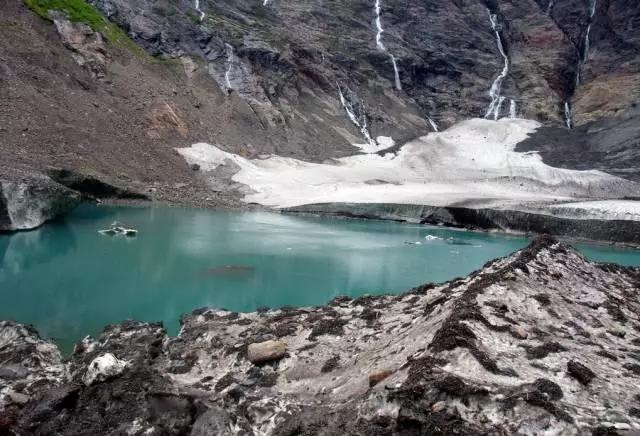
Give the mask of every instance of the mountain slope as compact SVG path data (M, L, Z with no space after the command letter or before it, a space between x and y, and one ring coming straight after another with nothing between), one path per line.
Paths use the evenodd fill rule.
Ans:
M9 181L28 179L30 171L71 170L125 190L146 194L154 200L203 205L241 205L240 196L226 185L227 173L211 184L211 174L202 175L197 166L188 166L174 150L205 142L225 151L252 160L269 154L316 163L403 145L438 128L443 129L470 118L522 117L543 123L515 150L539 151L547 164L581 170L598 169L630 180L638 180L637 125L640 115L635 107L639 98L638 5L630 1L457 0L453 1L279 1L230 0L210 1L91 0L91 6L80 0L27 0L33 11L18 0L1 0L0 62L0 139L3 145L0 177ZM73 4L91 17L68 15ZM636 192L624 192L621 196L636 197ZM615 189L602 197L616 197Z

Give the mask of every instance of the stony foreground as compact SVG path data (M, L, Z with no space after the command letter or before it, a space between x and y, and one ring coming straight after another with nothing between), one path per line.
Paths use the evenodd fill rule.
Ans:
M130 322L107 327L97 342L87 337L65 361L55 346L41 339L33 329L8 321L0 323L0 434L108 434L275 435L414 434L624 434L640 429L640 304L636 301L640 285L640 270L590 263L576 252L548 238L540 238L525 249L505 259L496 260L470 276L440 285L425 285L399 296L337 298L325 307L268 311L246 314L200 309L184 317L180 336L169 339L161 325Z

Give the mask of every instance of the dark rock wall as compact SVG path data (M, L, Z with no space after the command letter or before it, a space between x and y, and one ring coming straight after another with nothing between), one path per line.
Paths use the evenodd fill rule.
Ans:
M7 201L2 191L2 184L0 184L0 229L9 229L11 226L11 220L8 212Z
M309 96L300 91L306 86L335 98L337 81L352 90L363 102L375 132L400 138L410 123L401 130L400 106L417 107L422 116L429 116L444 127L460 119L484 115L490 102L488 90L504 65L489 19L489 10L497 15L501 38L510 61L510 70L503 84L502 95L517 102L519 116L562 124L565 101L575 96L574 117L579 124L625 108L637 99L638 51L640 8L635 1L598 1L594 18L589 18L589 0L554 1L551 9L547 0L488 1L484 0L428 1L382 0L383 45L396 57L403 90L394 90L394 70L389 55L376 47L374 1L271 1L265 6L259 1L237 1L201 2L205 17L200 23L192 2L182 1L177 4L116 0L94 0L96 5L109 17L126 29L136 41L155 55L179 56L185 54L204 58L221 83L227 55L225 44L231 44L250 73L240 79L240 92L274 106L274 113L286 126L290 117L282 107L315 103L319 95ZM585 46L585 37L589 23L591 47L581 69L582 83L576 89L575 78ZM416 124L408 131L409 136L424 127ZM508 99L501 110L504 117L508 114Z

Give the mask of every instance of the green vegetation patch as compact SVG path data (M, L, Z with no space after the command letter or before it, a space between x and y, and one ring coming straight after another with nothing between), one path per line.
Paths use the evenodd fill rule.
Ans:
M55 10L64 12L72 22L80 22L89 25L94 31L99 32L111 43L116 46L130 49L134 52L140 54L144 51L139 47L116 25L110 22L93 6L87 3L83 0L24 0L26 5L42 18L51 21L49 11Z

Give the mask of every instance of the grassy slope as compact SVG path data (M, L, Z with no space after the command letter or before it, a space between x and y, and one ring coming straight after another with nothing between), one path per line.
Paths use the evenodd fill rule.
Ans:
M127 48L137 54L144 54L143 50L139 47L116 25L104 18L96 8L82 0L24 0L26 5L41 17L47 20L52 20L48 11L55 10L65 12L72 22L81 22L90 26L94 31L99 32L111 43L118 47Z

